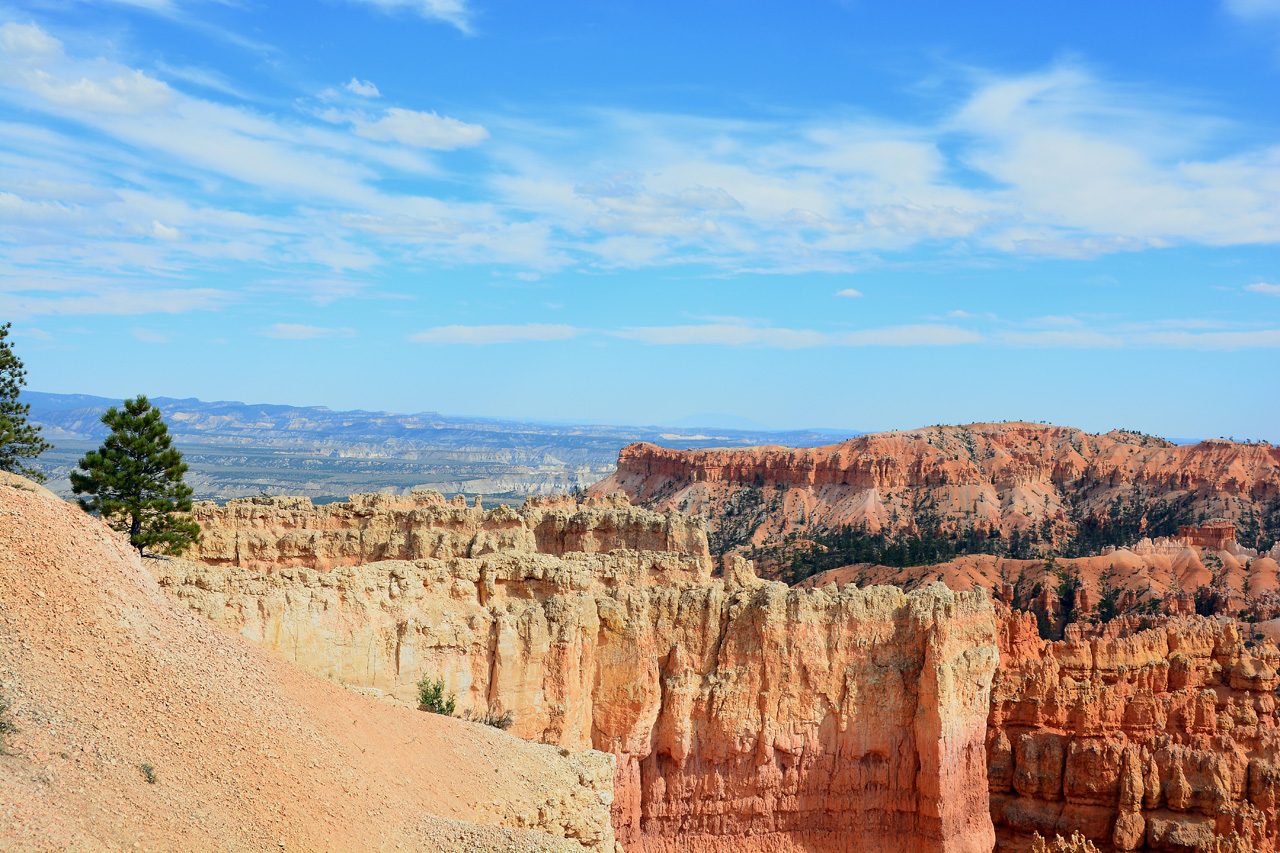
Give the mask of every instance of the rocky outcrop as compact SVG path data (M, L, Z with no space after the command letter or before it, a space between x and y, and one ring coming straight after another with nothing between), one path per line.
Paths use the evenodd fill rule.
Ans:
M1229 543L1235 542L1237 532L1235 523L1225 520L1213 520L1197 525L1186 525L1179 528L1178 537L1190 545L1220 550L1226 549Z
M364 494L351 496L348 502L316 506L303 497L262 497L232 500L221 506L211 502L196 503L191 516L201 527L201 541L190 553L193 558L209 564L261 568L307 568L324 570L337 566L354 566L382 560L414 560L424 558L478 557L502 551L561 555L571 552L594 553L626 549L685 554L705 560L708 554L705 528L701 520L651 512L631 505L625 497L617 494L577 501L570 497L530 497L519 510L503 504L486 510L478 497L470 507L460 494L450 501L430 489L407 496Z
M635 503L654 509L706 514L726 550L774 541L788 533L850 525L894 532L914 532L923 506L945 529L995 531L1007 539L1015 530L1058 542L1075 530L1075 517L1106 517L1116 499L1174 506L1191 516L1218 516L1239 521L1274 514L1280 495L1280 448L1269 444L1244 444L1215 439L1187 447L1123 430L1096 436L1076 429L1028 423L1003 423L940 427L868 435L834 445L806 449L770 448L676 451L639 442L620 451L617 473L593 487L592 494L623 490Z
M993 683L987 733L988 771L993 819L1003 848L1027 845L1035 832L1048 836L1079 831L1102 849L1182 851L1212 849L1237 832L1236 847L1273 850L1279 833L1276 806L1280 788L1280 744L1275 695L1280 655L1273 646L1242 637L1240 624L1197 617L1169 620L1143 631L1132 619L1100 628L1069 627L1065 641L1041 641L1032 615L1015 612L1004 621L1000 634L1001 665Z
M157 560L150 562L162 585L198 612L316 672L412 702L420 676L443 677L463 709L513 711L515 734L572 749L592 747L617 756L612 826L629 853L668 851L856 851L872 836L884 850L987 853L995 840L988 808L984 734L996 654L992 604L981 593L956 593L938 585L906 595L895 588L798 590L757 579L745 561L731 560L722 578L712 578L704 554L627 550L567 550L562 554L504 549L475 553L332 567L240 565ZM511 526L512 542L538 543L539 523ZM578 534L598 525L569 526L565 543L599 542Z

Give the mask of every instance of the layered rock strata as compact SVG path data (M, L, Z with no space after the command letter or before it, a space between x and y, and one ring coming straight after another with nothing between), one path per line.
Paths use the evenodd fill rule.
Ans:
M596 553L624 549L679 553L707 559L708 550L704 524L675 514L659 514L632 506L620 493L577 501L570 497L530 497L518 510L504 504L485 510L479 497L470 507L460 494L448 502L440 493L429 490L405 496L372 493L351 496L348 502L316 506L306 497L262 497L232 500L221 506L211 502L196 503L191 517L200 525L202 538L189 556L204 563L268 569L275 567L324 569L388 560L413 560L424 558L476 557L501 551L562 555L571 552Z
M1057 541L1074 531L1073 513L1106 517L1116 499L1174 504L1191 516L1220 516L1238 521L1269 516L1280 499L1280 446L1213 440L1180 447L1158 438L1122 431L1096 435L1074 429L1027 422L949 426L872 434L833 445L804 449L773 447L679 451L639 442L620 451L617 473L591 488L594 495L623 490L635 503L654 509L708 514L714 530L723 531L728 545L760 545L793 531L864 525L868 530L914 531L921 506L938 519L943 529L997 531L1006 538L1016 530Z
M511 548L357 566L261 565L261 550L212 566L178 560L151 561L161 584L199 612L310 669L412 702L421 676L443 677L462 708L514 712L514 733L533 740L617 755L612 825L627 851L989 851L995 839L988 809L984 734L996 661L994 607L982 593L954 593L939 584L907 595L894 588L796 590L757 579L745 561L731 560L723 578L712 578L704 544L685 522L614 513L609 542L685 541L683 553L617 547L549 553L538 534L552 512L513 518ZM644 537L626 532L625 518L646 519ZM601 533L551 541L602 543ZM461 537L493 533L461 525Z
M1102 849L1183 851L1213 849L1215 838L1237 834L1256 850L1274 850L1278 835L1276 804L1280 789L1280 743L1275 696L1279 655L1272 644L1255 644L1238 622L1194 617L1169 620L1143 631L1137 619L1121 620L1102 629L1071 625L1063 642L1043 642L1031 614L1014 613L1005 620L999 637L1001 664L993 683L987 739L991 811L1003 849L1026 846L1035 832L1048 836L1079 830Z

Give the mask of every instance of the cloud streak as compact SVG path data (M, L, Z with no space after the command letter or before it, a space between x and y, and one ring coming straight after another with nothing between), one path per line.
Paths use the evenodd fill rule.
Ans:
M351 337L356 334L354 330L349 328L330 328L304 324L282 323L276 323L265 329L262 334L266 337L283 340L309 340L321 338L342 337Z
M422 343L479 345L559 341L570 339L582 334L582 330L569 325L532 323L521 325L479 325L475 326L455 325L436 327L411 335L409 340Z

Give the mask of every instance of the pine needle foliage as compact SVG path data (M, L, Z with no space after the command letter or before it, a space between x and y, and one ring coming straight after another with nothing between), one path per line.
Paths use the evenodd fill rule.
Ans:
M183 483L183 474L188 470L179 451L173 447L161 411L153 406L144 395L123 402L123 411L112 405L100 418L112 431L98 451L89 451L70 475L73 492L93 496L79 499L80 505L87 511L99 514L115 529L128 534L132 545L143 554L146 548L159 553L178 554L199 540L199 526L181 515L192 509L192 489Z
M13 351L7 340L11 323L0 324L0 470L23 475L37 482L45 482L45 476L39 471L22 464L20 460L35 458L53 446L40 437L40 425L32 425L27 422L30 412L29 405L19 403L20 388L26 384L26 373L23 363Z

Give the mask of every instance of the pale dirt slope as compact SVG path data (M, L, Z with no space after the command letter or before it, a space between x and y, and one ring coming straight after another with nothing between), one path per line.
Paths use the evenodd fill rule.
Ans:
M123 539L77 509L11 481L0 483L0 684L21 730L0 757L0 850L312 851L385 850L583 850L579 844L536 831L496 827L530 824L590 841L591 849L614 850L608 815L611 780L609 759L597 753L563 755L556 748L527 743L493 729L380 702L315 678L205 621L162 593ZM152 764L159 780L148 785L140 765Z

